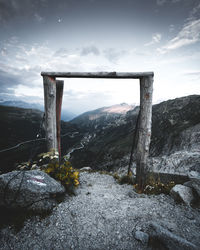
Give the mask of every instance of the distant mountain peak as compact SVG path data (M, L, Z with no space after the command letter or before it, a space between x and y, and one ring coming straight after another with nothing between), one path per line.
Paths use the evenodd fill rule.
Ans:
M134 108L136 106L125 104L127 103L123 103L119 104L113 105L109 107L102 108L102 112L112 113L119 114L125 114L130 110Z

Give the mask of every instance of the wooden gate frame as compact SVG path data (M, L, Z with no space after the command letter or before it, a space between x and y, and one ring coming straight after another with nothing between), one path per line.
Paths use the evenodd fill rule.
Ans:
M59 152L59 156L61 156L60 135L60 127L61 111L64 81L60 80L56 80L57 77L68 78L95 78L118 79L140 79L140 114L137 133L138 135L138 139L136 143L136 180L140 187L144 186L144 183L146 179L146 174L147 160L149 153L150 142L151 134L152 112L152 104L153 82L154 72L136 72L138 73L130 72L64 72L40 72L43 77L44 93L45 115L45 125L47 144L47 150L49 151L53 149Z

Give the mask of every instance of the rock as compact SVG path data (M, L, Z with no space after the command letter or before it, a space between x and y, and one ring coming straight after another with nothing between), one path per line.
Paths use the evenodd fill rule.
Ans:
M128 198L129 197L130 198L134 198L138 197L138 194L136 193L136 189L134 189L130 191L127 193Z
M148 162L148 166L156 173L164 173L182 176L185 176L187 182L188 177L186 173L188 172L196 166L199 165L200 167L200 160L199 153L198 151L190 152L192 151L180 150L182 151L177 151L169 155L164 155L156 157L149 158Z
M191 181L195 181L196 182L200 185L200 173L196 171L190 171L188 174L188 176Z
M36 211L49 211L57 204L56 200L60 195L64 194L65 190L63 186L44 172L37 170L32 170L28 171L15 171L4 174L0 176L0 206L7 207L13 209L24 209Z
M194 199L193 192L192 193L192 188L179 184L177 185L176 185L171 189L170 193L172 197L173 197L175 201L182 202L183 202L187 205L190 205L191 203Z
M190 171L188 174L188 176L191 182L192 182L192 186L199 196L200 196L200 173L196 171Z
M40 170L40 168L41 167L37 166L37 164L33 164L31 168L31 170Z
M89 171L93 170L89 167L84 167L79 170L81 171Z
M81 172L80 175L80 181L81 185L77 189L82 190L78 195L67 198L54 209L52 213L42 219L38 216L34 216L25 221L23 228L16 232L10 224L0 230L0 249L36 249L40 250L53 249L74 249L78 250L97 249L129 250L131 249L140 250L155 249L142 244L141 242L135 239L135 231L142 231L150 235L149 228L149 222L155 222L170 231L174 234L178 235L199 247L200 230L199 232L200 222L199 210L188 207L176 205L168 195L158 195L148 196L146 195L142 198L139 193L137 198L131 199L127 196L128 191L132 189L132 186L126 185L118 185L112 176L98 173ZM165 249L173 249L173 244L172 247L156 248L160 250ZM88 187L88 183L92 183L92 187ZM85 194L90 191L90 195Z
M141 231L136 231L135 234L135 239L136 239L141 242L145 245L147 245L149 240L149 235L148 234Z
M182 184L187 187L193 188L192 183L192 181L188 181Z
M153 245L153 249L164 249L183 250L196 250L198 249L197 246L188 241L181 237L174 234L163 227L154 222L153 222L148 226L150 226L149 231L150 231L149 235L150 239L149 242L152 247Z

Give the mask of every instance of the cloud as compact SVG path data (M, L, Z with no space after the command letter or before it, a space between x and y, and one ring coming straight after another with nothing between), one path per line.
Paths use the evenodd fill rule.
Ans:
M156 0L156 2L158 6L162 6L167 3L173 3L171 4L177 3L183 0Z
M69 50L65 48L61 48L57 50L54 54L54 56L59 57L67 57L69 54Z
M152 36L152 40L148 43L145 44L145 46L148 46L153 45L159 43L162 37L163 36L159 33L157 33Z
M35 13L34 16L37 22L42 23L40 22L44 22L45 18L41 16L37 13Z
M127 51L125 50L117 50L113 48L107 48L109 49L105 49L104 52L104 56L112 63L117 63L117 61L123 57L123 56L127 54Z
M20 84L20 82L14 75L7 72L1 69L0 70L0 91L1 95L2 93L6 94L13 93L14 95L14 89L16 85Z
M200 77L200 71L189 71L191 72L186 72L185 75L192 76L190 75L195 76L196 76Z
M158 0L156 1L157 5L161 6L166 3L166 0Z
M30 96L29 89L30 84L31 82L31 87L36 94L39 88L42 92L42 82L41 71L87 71L94 70L94 68L98 66L98 63L95 56L94 61L86 62L83 56L93 53L96 56L98 56L100 52L94 45L72 50L64 48L61 48L55 51L44 44L34 44L30 45L20 42L17 37L12 37L4 42L0 51L0 76L1 92L6 93L10 92L15 93L20 93L24 95L25 91Z
M87 46L82 48L81 51L81 53L80 53L82 56L86 56L90 54L96 55L96 56L100 55L100 51L99 50L96 46L92 45L91 46Z
M196 19L200 18L200 3L198 3L191 11L189 15L188 21L196 20Z
M68 108L68 110L70 106L70 111L75 112L73 113L79 114L87 111L93 109L93 110L103 106L109 106L113 104L112 95L110 92L106 92L100 91L102 92L92 91L89 92L77 91L69 89L64 93L63 100L63 108ZM91 108L91 104L92 102L92 106Z
M38 12L38 10L43 10L45 6L46 8L47 6L47 0L39 0L35 1L29 0L0 0L0 18L1 24L11 20L18 16L19 17L26 16L30 18L31 16L35 18L36 20L40 22L44 20L44 16L43 18ZM50 1L49 0L48 3L48 7L50 3Z
M173 32L175 29L175 27L172 23L169 27L169 32Z
M179 33L164 46L163 47L158 49L159 52L162 53L166 53L166 52L180 48L184 46L191 45L196 43L200 41L200 19L196 20L193 20L189 21L185 24L184 25Z

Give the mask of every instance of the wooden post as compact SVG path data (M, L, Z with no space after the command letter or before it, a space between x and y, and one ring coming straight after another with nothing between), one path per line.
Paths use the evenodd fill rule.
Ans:
M59 159L61 159L61 142L60 138L61 124L61 111L62 103L63 91L64 81L62 80L56 80L56 117L57 133L57 142L59 155Z
M56 118L56 82L55 77L47 76L43 76L44 94L45 114L45 125L47 144L47 151L55 150L56 151L58 150L57 145Z
M138 139L136 153L136 181L138 185L139 190L143 190L145 186L146 182L147 172L147 160L149 153L150 142L151 134L152 111L152 103L153 81L153 76L146 76L140 78L140 105L139 130Z

